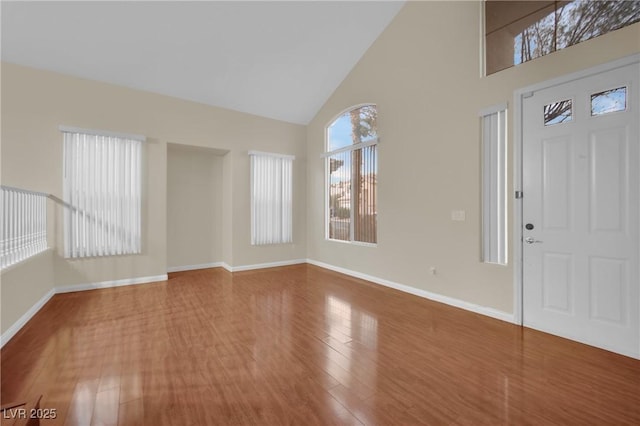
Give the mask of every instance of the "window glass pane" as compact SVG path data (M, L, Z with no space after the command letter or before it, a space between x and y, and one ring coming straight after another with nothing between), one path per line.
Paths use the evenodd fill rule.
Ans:
M64 153L63 196L67 207L64 214L65 250L65 257L72 258L130 254L141 253L141 166L142 141L138 140L109 136L64 132Z
M506 109L499 109L498 111L482 116L482 149L483 153L482 162L482 260L487 263L507 265L507 204L506 200L507 188L506 169L507 165L506 144L507 125L506 120Z
M485 3L486 55L486 73L491 74L498 71L582 42L640 21L640 0L597 1L589 0L559 1L494 1L490 0Z
M350 240L351 215L351 152L348 151L336 154L328 158L329 176L329 238L334 239L348 241Z
M377 113L375 105L364 105L345 112L327 127L327 149L329 150L327 158L328 184L328 238L352 242L376 243L377 225Z
M328 151L333 151L350 145L369 141L377 137L377 117L375 105L367 105L362 107L351 110L341 115L328 127L327 138L327 147Z
M485 42L486 74L488 75L510 67L523 61L518 59L521 55L517 37L522 33L523 29L548 16L555 11L554 1L488 1L485 4L485 27L486 33Z
M351 133L351 124L349 114L343 114L330 125L328 129L328 151L333 151L347 146L352 144Z
M546 105L544 108L544 124L545 126L563 123L568 122L572 120L572 100L566 100Z
M276 154L268 154L250 153L251 161L251 245L259 245L289 243L293 241L292 236L292 177L293 158Z
M626 108L626 86L617 88L597 93L591 95L591 115L594 116L606 114L614 112L624 111Z

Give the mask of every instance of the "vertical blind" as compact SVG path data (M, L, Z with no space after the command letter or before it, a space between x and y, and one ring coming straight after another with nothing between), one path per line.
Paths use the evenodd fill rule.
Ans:
M340 151L327 157L329 174L328 186L329 190L329 217L328 238L333 239L376 244L377 239L377 145L370 145L359 148Z
M292 170L294 157L283 155L250 151L251 183L251 245L259 245L289 243L293 241L292 236Z
M0 189L0 269L5 268L26 259L47 249L47 217L47 194L3 186Z
M370 244L377 244L377 176L378 172L377 147L379 141L377 133L377 108L375 104L362 104L344 111L326 126L326 151L323 155L326 160L326 192L327 196L326 225L326 235L327 239Z
M63 130L64 138L64 177L65 225L64 229L65 245L65 256L70 258L130 254L141 253L141 159L142 141L131 138L108 135L90 134Z
M352 151L353 163L352 172L353 176L352 181L352 200L353 206L352 210L354 219L352 240L357 242L376 243L377 227L377 156L377 145L372 145L357 149Z
M506 134L507 130L506 119L506 105L501 105L481 113L482 127L483 174L482 179L482 227L482 261L488 263L507 264L507 242L506 195L507 191L506 172Z

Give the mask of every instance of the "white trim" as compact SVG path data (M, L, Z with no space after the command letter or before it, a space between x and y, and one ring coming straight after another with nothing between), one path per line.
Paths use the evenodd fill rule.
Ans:
M379 144L379 139L377 136L376 138L366 141L355 144L350 145L328 152L321 154L321 158L327 158L336 154L337 154L349 151L353 151L371 146Z
M486 5L485 1L480 1L479 4L480 11L479 16L479 32L478 36L479 44L479 59L479 71L480 73L479 78L481 79L486 76Z
M515 95L524 95L529 92L533 92L544 89L556 86L575 80L609 71L639 62L640 62L640 54L634 54L629 56L585 69L541 82L522 88L515 90ZM518 101L518 96L513 98Z
M306 263L309 261L306 259L295 259L291 260L272 262L266 263L235 266L231 266L225 263L221 266L226 269L230 272L236 272L252 270L259 269L263 269L283 266L287 266Z
M324 198L323 211L324 222L323 224L324 232L324 236L325 240L329 240L330 232L329 228L330 226L330 166L330 161L323 157L322 159L323 165L323 194ZM325 135L325 146L326 144L326 133Z
M359 241L353 241L334 239L327 237L326 236L325 241L351 245L356 246L368 247L373 248L377 247L377 243L371 243Z
M368 106L372 106L376 108L376 112L378 107L377 103L369 102L370 103L365 102L365 103L356 104L348 107L339 112L338 114L334 115L324 127L324 147L323 152L328 154L328 132L329 128L338 118L346 113L351 111L355 109L359 109ZM340 150L335 150L331 153L336 153ZM379 142L379 137L377 137L375 141Z
M35 195L43 196L48 198L51 194L36 191L28 190L10 186L4 185L0 185L0 188L11 191L16 192Z
M514 191L522 191L522 178L523 164L522 160L523 138L522 114L523 104L523 99L536 91L548 88L629 65L640 62L640 54L635 54L565 75L528 86L514 91L514 129L513 138L514 164L513 169ZM522 235L522 199L516 199L514 203L513 216L513 247L514 269L514 317L517 324L523 325L523 302L522 297L523 287L522 262L523 264Z
M508 104L509 103L505 102L500 104L484 108L478 112L478 116L481 117L485 117L485 116L500 112L508 109Z
M373 106L377 108L377 103L371 102L363 102L365 103L356 104L345 108L338 113L333 116L324 127L325 127L325 143L324 148L325 152L328 148L326 143L327 139L327 133L328 129L339 117L352 110L361 108L367 106Z
M522 275L523 271L522 242L522 207L523 199L515 197L516 192L522 192L522 102L524 92L519 94L514 93L513 120L513 193L508 197L512 197L513 203L512 253L514 273L513 310L516 324L523 325L522 304L523 306L522 291Z
M143 142L146 141L146 136L142 135L135 134L131 134L116 132L101 130L80 128L76 127L66 126L60 125L59 130L64 133L70 133L85 134L108 137L115 137L125 139L129 139L141 141Z
M54 289L51 289L26 312L10 327L1 335L0 340L0 348L2 347L17 334L36 313L53 297L55 293Z
M181 269L186 270L214 267L222 267L230 272L237 272L308 263L326 269L334 271L421 297L507 322L514 323L514 317L508 313L446 296L430 292L351 270L310 259L295 259L290 260L232 267L225 262L217 262L213 263L185 266L192 269ZM53 295L72 292L99 289L156 282L168 280L168 274L153 276L116 280L93 283L62 286L57 286L50 290L0 337L0 347L4 346L50 299Z
M284 154L265 152L252 150L248 152L249 157L250 156L268 156L272 157L288 159L295 160L295 156L294 155Z
M109 288L123 286L141 284L154 282L165 281L169 278L167 274L152 276L114 280L92 283L80 284L61 286L55 286L55 292L56 294L97 289Z
M220 267L223 267L223 262L211 262L213 263L208 263L188 265L171 267L166 268L168 273L185 271L205 269Z
M508 150L507 139L508 130L507 121L507 103L483 109L487 113L480 116L481 126L482 173L481 196L482 201L481 216L482 230L481 237L482 243L481 258L482 262L506 266L508 262L508 235L507 228L508 224L507 179L507 155Z
M2 347L23 328L26 323L56 294L114 287L139 284L162 281L166 281L169 277L165 274L161 275L144 277L100 282L96 283L62 286L57 286L51 289L10 327L0 337L0 348Z
M391 281L373 276L311 259L307 259L307 263L357 278L388 287L431 300L497 319L510 323L515 323L513 315L509 313L492 308L479 305L420 289Z
M330 219L329 205L330 199L330 176L329 163L326 159L333 155L341 153L378 145L380 141L380 136L376 133L375 139L353 145L349 145L329 152L329 128L343 115L353 110L365 107L374 107L377 115L378 104L374 103L362 103L347 107L332 117L324 127L324 148L321 157L324 163L324 207L324 228L325 240L330 241L335 241L329 237ZM355 200L351 196L350 221L354 224L353 216L355 211L354 206ZM346 243L354 243L354 227L350 225L349 239Z

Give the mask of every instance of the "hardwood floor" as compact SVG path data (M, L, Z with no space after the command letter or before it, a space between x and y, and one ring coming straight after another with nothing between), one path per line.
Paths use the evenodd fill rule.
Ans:
M460 424L603 425L640 424L640 361L443 305L309 265L294 266L230 274L220 268L171 274L167 282L57 295L1 350L2 403L43 394L41 408L56 409L57 419L41 421L43 425L182 425L250 424L341 425Z

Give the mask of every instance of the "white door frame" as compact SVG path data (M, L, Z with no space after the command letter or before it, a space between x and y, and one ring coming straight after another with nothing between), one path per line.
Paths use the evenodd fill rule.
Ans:
M532 95L533 92L566 83L575 80L629 65L640 62L640 54L636 54L616 60L532 85L514 91L513 111L514 131L513 149L514 153L513 188L515 192L522 191L523 185L522 173L523 169L523 131L522 120L523 100ZM522 229L522 198L515 198L513 205L513 239L514 285L514 323L523 325L523 251L522 240L523 236Z

